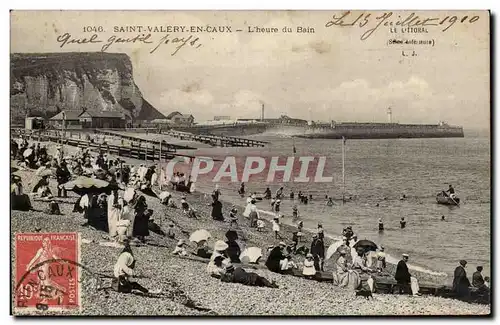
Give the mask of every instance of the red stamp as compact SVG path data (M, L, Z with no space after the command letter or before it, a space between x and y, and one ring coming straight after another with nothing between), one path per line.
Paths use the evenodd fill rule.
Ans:
M79 310L81 306L80 275L79 261L80 257L80 242L78 233L16 233L15 238L15 274L16 278L15 295L15 308L16 312Z

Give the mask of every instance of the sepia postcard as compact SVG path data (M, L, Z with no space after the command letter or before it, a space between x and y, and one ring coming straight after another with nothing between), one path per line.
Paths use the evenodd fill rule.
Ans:
M10 12L10 146L11 314L17 316L356 316L491 315L491 260L490 11L359 11L16 11Z

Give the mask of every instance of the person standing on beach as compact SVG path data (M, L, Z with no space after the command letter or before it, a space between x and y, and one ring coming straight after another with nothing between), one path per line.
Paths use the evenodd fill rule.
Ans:
M465 268L467 264L467 261L463 260L462 259L459 263L460 265L456 267L455 271L454 272L453 287L452 289L459 298L468 297L470 293L469 289L470 285L470 282L467 276Z
M314 265L316 269L316 270L320 270L323 271L323 263L325 255L325 249L324 245L323 240L319 238L317 234L316 234L314 235L313 236L313 240L311 244L311 248L310 251L314 258Z
M244 197L245 193L245 184L243 183L241 183L240 188L238 191L239 195L242 197Z
M298 211L297 205L294 205L292 209L292 215L293 219L298 219L299 216Z
M411 291L414 296L419 295L419 288L417 279L410 274L408 269L407 262L409 258L409 254L402 254L403 259L398 262L396 270L395 279L398 282L399 286L400 293L406 292L409 284L411 288Z
M277 199L275 203L274 208L275 212L278 213L280 212L280 208L281 200L279 199Z
M274 217L272 224L272 229L275 234L275 239L279 239L282 237L279 234L280 228L279 221L279 217Z

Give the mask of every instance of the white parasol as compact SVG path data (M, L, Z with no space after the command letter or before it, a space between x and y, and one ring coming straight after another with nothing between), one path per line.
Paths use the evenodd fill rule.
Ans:
M211 235L208 231L204 229L200 229L192 233L189 239L191 242L195 242L197 243L201 241L205 241L209 239L211 236Z
M262 257L262 252L261 248L257 247L248 247L242 252L240 256L240 260L245 263L257 263L260 257Z

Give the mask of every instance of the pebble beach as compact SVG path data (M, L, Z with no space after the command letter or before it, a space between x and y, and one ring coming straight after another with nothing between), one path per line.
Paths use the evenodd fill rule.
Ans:
M155 211L152 218L164 230L170 222L175 225L176 239L170 239L151 232L146 243L132 247L137 263L137 281L146 288L153 289L160 288L164 294L161 298L119 293L101 288L107 287L108 277L99 285L95 273L104 274L112 277L114 264L122 248L106 246L110 241L106 233L82 225L85 221L83 215L72 212L77 196L69 191L69 197L58 201L63 215L49 215L41 211L11 211L11 240L14 245L14 234L21 232L34 232L36 228L41 232L79 232L81 237L81 262L87 269L81 270L82 282L82 310L71 313L77 315L145 315L149 316L162 315L172 316L183 315L284 315L288 316L303 315L328 315L332 316L365 315L385 316L390 315L488 315L491 311L489 305L470 304L456 300L430 296L417 296L374 294L374 299L367 300L361 297L356 297L353 291L337 287L330 283L313 281L291 276L276 274L264 269L254 269L250 266L244 268L278 283L279 289L253 287L232 283L225 283L208 275L205 270L206 262L190 258L177 257L171 254L179 238L188 241L189 235L197 229L206 229L211 233L210 246L217 240L225 240L225 232L230 229L229 223L214 221L210 216L210 199L203 193L187 194L187 201L197 211L198 219L190 219L179 209L162 206L157 198L147 197L147 206ZM244 208L236 202L226 202L223 191L221 198L224 215L228 217L230 209L235 205L238 209L238 226L231 228L237 230L241 249L252 246L264 248L277 243L268 220L264 231L258 232L248 227L248 222L242 215ZM33 185L27 185L34 176L34 171L20 170L15 173L22 177L25 191L29 192ZM288 242L291 237L291 227L285 224L281 228L282 237ZM37 210L45 210L48 202L32 200L33 207ZM413 272L419 280L438 281L426 275ZM182 194L171 191L174 201L178 206ZM310 245L312 234L305 233L303 245ZM53 193L57 193L55 180L51 180L50 186ZM15 251L11 250L13 269L15 266ZM191 243L188 250L194 252L196 247ZM332 243L327 240L324 247L328 247ZM328 270L333 261L326 264Z

